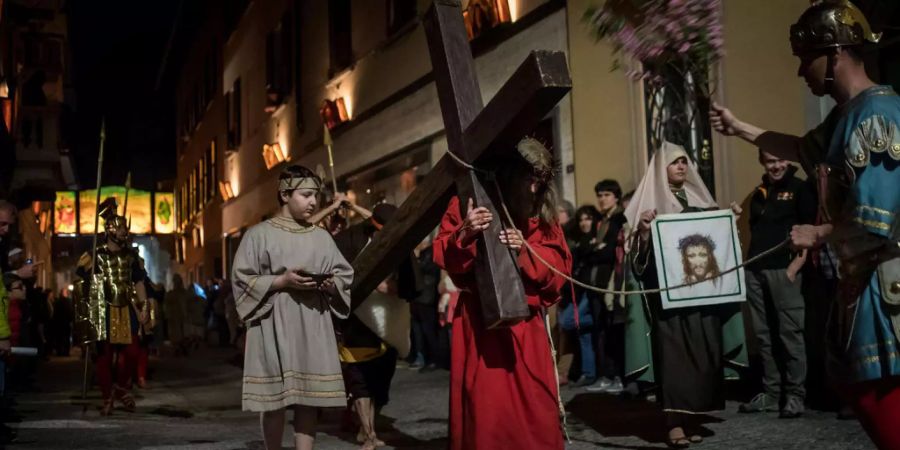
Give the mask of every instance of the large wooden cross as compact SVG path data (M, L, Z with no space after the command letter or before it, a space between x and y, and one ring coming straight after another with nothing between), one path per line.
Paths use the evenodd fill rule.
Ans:
M445 127L449 151L479 168L490 170L505 153L515 151L516 144L536 126L572 88L564 52L533 51L489 103L484 108L459 0L435 0L424 19L433 70ZM455 188L464 216L468 198L473 198L476 205L488 207L495 219L478 244L475 274L486 326L491 328L524 319L529 316L515 255L499 241L498 234L502 227L500 214L495 206L495 190L483 176L462 167L448 155L444 155L399 208L394 217L353 262L355 273L352 295L354 306L359 304L439 223Z

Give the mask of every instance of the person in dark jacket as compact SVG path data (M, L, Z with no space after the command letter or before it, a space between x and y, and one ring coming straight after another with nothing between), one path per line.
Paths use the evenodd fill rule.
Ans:
M595 184L596 204L596 224L594 233L598 251L592 256L597 267L591 278L591 284L602 288L613 289L623 285L622 262L619 257L624 252L618 252L620 233L626 222L623 208L621 204L622 190L618 182L612 179L605 179ZM619 394L623 388L622 382L624 367L624 304L615 301L615 296L593 293L591 297L594 320L594 344L597 355L598 370L600 377L598 383L588 390Z
M597 381L596 355L594 345L594 316L591 303L595 293L567 283L563 288L562 293L563 300L559 304L559 323L564 342L577 344L578 351L576 361L581 361L578 367L570 369L569 378L575 379L574 387L589 386ZM596 216L592 206L588 205L579 208L565 230L566 240L573 257L572 276L581 283L592 284L597 270L597 263L600 243L596 240Z
M439 360L438 353L438 284L440 280L440 268L433 262L433 253L430 236L424 240L417 248L418 261L416 262L421 273L421 291L410 303L414 348L417 354L415 360L420 366L420 372L429 372L437 369Z
M763 368L763 391L750 401L740 406L740 411L745 413L780 410L781 418L796 418L804 411L806 366L804 334L804 319L805 311L800 270L806 260L806 251L796 254L786 247L748 266L746 270L748 298L751 309L754 331L758 341ZM785 240L794 225L813 223L816 211L816 198L809 185L795 176L798 169L784 160L761 150L758 159L766 170L761 182L752 195L750 205L751 238L748 258L752 258L778 245ZM781 348L773 349L779 343Z

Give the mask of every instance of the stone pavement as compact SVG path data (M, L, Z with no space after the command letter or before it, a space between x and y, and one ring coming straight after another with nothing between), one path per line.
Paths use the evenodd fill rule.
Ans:
M138 391L138 410L134 413L117 411L109 418L99 417L99 392L89 392L87 408L80 398L80 362L76 357L52 359L41 366L36 385L41 392L23 393L15 398L14 415L4 418L4 423L16 432L16 440L7 446L11 449L136 449L168 450L185 449L208 450L262 449L257 415L240 411L240 369L225 362L231 353L221 350L204 350L188 358L165 358L150 362L155 369L150 389ZM856 421L836 421L833 413L811 411L798 420L779 420L776 415L738 415L735 403L729 401L728 410L708 417L706 441L694 449L868 449L873 448ZM652 404L564 388L563 392L569 413L570 449L639 449L664 448L661 417ZM423 374L399 367L392 387L392 402L385 408L381 436L392 448L417 449L444 449L447 444L448 372L441 371ZM339 431L340 414L335 412L324 417L316 448L327 449L353 449L352 435ZM291 438L286 432L284 446L291 445Z

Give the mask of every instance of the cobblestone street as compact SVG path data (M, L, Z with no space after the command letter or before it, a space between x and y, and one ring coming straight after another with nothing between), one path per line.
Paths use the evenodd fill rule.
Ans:
M203 450L262 449L257 415L240 412L240 369L226 363L230 353L208 349L186 359L165 358L151 363L155 368L151 389L138 392L138 412L128 413L118 410L109 418L99 417L99 395L96 390L89 394L90 405L86 410L80 398L80 362L75 357L54 359L41 365L37 384L40 391L16 396L15 415L4 422L18 434L10 449L152 449L159 450L192 449ZM708 433L705 443L694 447L705 449L868 449L872 447L856 421L837 421L832 413L809 411L801 420L779 420L776 415L738 415L736 403L730 402L726 411L709 417L706 426ZM665 448L661 433L661 418L650 403L639 401L628 401L609 396L564 388L563 392L569 412L570 449L606 448L615 449ZM447 371L423 374L399 367L394 381L391 403L385 408L381 436L391 448L422 449L443 449L447 443ZM323 421L316 448L329 449L353 449L352 435L339 431L340 414L330 413ZM291 437L286 433L284 445L289 446Z

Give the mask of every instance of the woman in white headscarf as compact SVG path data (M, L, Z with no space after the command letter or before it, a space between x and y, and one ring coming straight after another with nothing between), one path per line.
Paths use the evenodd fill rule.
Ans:
M662 310L659 294L629 297L629 327L633 329L627 335L634 339L628 346L626 360L626 375L633 380L656 382L660 388L659 399L666 417L669 447L684 448L702 441L698 424L691 420L692 415L725 408L724 383L726 376L726 362L746 366L746 358L740 309L736 304ZM665 142L661 149L654 154L647 172L625 212L628 221L635 229L629 258L634 275L643 289L658 288L658 281L651 240L650 224L657 214L668 214L718 209L717 205L682 147Z

